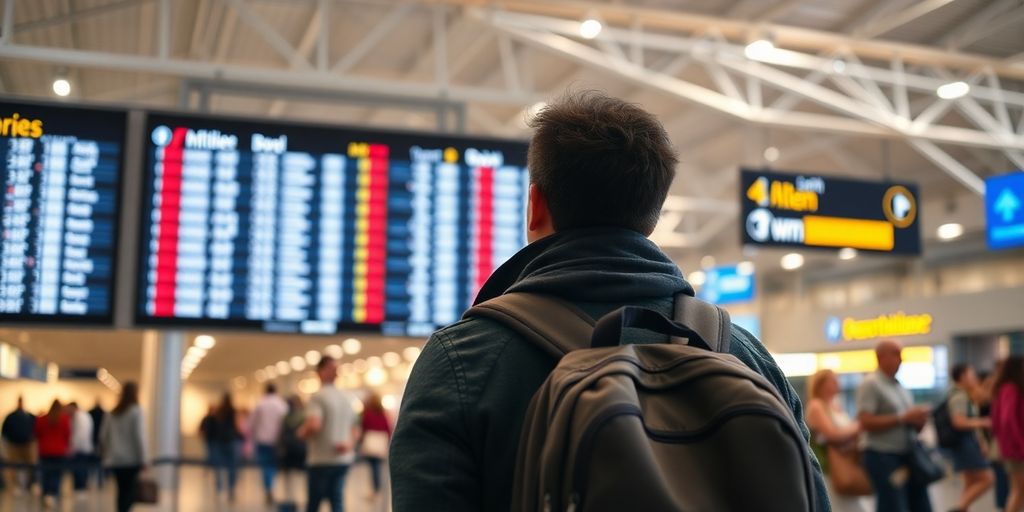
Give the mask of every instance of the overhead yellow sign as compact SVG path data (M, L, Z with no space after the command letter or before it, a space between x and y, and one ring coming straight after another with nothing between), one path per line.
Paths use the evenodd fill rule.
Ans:
M888 253L916 254L920 252L920 237L918 227L918 204L916 188L910 184L865 181L800 174L786 174L773 171L743 169L741 173L742 211L744 221L743 244L829 248L851 248Z
M830 317L826 322L826 337L830 342L845 341L860 341L880 338L925 335L930 334L932 327L933 317L929 314L908 315L901 310L895 313L882 315L874 318L864 319Z

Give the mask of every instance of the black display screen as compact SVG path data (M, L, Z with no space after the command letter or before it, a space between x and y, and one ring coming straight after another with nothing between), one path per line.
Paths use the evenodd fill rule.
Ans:
M919 194L916 185L908 183L864 181L813 174L782 173L772 170L756 170L742 169L740 185L743 224L741 230L743 244L837 249L846 248L885 253L912 255L920 254Z
M0 319L5 321L111 323L117 240L118 206L126 121L126 112L119 111L9 102L0 102L0 175L3 179L4 201L0 216L3 236L0 248Z
M257 327L274 332L334 333L340 328L366 327L392 335L425 336L439 326L457 321L491 271L526 244L523 223L527 185L526 143L210 117L152 114L147 119L137 319L138 323Z

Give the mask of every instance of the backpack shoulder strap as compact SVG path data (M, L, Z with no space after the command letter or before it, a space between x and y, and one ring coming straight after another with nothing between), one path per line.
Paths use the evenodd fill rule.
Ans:
M472 307L463 315L463 319L474 317L482 317L497 321L524 337L553 357L560 358L570 351L588 346L595 321L573 304L551 296L516 292L499 296Z
M714 352L725 353L729 352L731 340L731 321L728 312L719 307L686 294L679 294L675 296L674 315L674 320L696 331Z

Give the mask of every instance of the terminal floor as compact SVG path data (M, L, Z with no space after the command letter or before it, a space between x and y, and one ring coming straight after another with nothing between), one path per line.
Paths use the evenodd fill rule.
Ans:
M185 467L180 472L180 489L178 493L161 492L161 504L154 506L139 505L132 509L140 512L153 511L180 512L262 512L277 511L276 507L265 506L258 471L252 468L242 470L239 479L236 504L229 504L225 496L215 496L211 475L205 468ZM365 464L356 464L350 471L345 490L345 512L385 512L389 510L387 500L379 496L375 501L367 498L371 485L369 469ZM64 484L64 498L56 510L63 512L105 512L114 510L113 484L99 491L91 491L77 500L70 492L70 479L66 478ZM949 478L931 487L934 511L940 512L954 508L958 496L960 483L958 479ZM0 512L35 512L43 510L37 496L23 495L15 497L8 492L0 493ZM991 490L971 508L971 512L996 512ZM292 480L293 494L299 503L305 503L304 477L297 475ZM276 496L279 500L285 496L284 482L279 478L275 490ZM862 510L866 512L872 510L870 499L864 499ZM320 510L329 510L325 503ZM844 512L850 509L836 510Z

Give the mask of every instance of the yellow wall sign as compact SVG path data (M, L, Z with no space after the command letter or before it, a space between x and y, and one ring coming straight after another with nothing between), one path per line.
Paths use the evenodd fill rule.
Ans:
M895 313L881 315L875 318L863 319L831 317L826 321L826 337L830 342L845 341L860 341L880 338L925 335L930 334L932 327L933 317L929 314L907 314L901 311Z
M873 349L862 350L820 353L795 353L773 354L774 359L787 377L809 376L819 370L828 369L839 374L860 374L873 372L877 367L877 359ZM927 346L905 347L902 352L902 358L903 364L909 367L916 365L932 365L935 359L933 347Z

